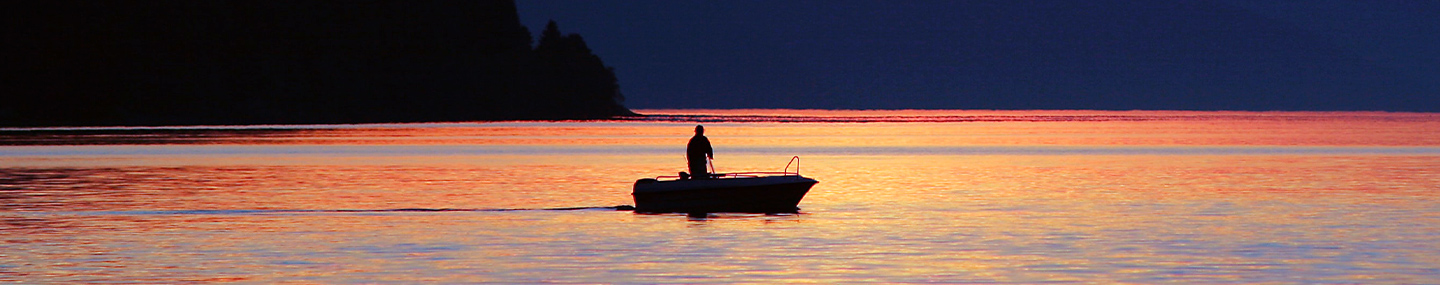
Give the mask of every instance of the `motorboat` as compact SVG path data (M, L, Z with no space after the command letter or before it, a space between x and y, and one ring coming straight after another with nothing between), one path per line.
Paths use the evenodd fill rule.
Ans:
M747 172L711 174L706 177L663 176L636 180L632 194L635 202L635 211L643 213L706 213L727 212L750 213L793 213L799 210L797 206L804 196L819 181L801 176L799 172L799 156L791 158L782 172ZM788 172L792 162L795 166L796 172Z

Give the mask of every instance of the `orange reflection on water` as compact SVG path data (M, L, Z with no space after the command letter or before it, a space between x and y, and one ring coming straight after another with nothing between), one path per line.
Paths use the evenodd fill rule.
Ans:
M1086 280L1090 282L1141 282L1127 279L1162 274L1152 281L1254 280L1271 272L1324 263L1316 257L1353 255L1345 244L1359 240L1397 242L1413 246L1437 229L1433 209L1440 197L1432 191L1440 182L1433 156L1358 157L1337 156L929 156L918 158L882 157L817 157L811 174L825 181L803 204L816 228L830 228L837 239L852 238L863 244L908 244L929 261L910 265L955 273L957 268L984 268L1008 273L1008 281L1022 283L1061 280ZM1385 250L1387 260L1425 260L1431 245L1417 251ZM1374 270L1410 270L1420 264L1402 262L1390 265L1370 264ZM1337 277L1340 281L1366 277L1367 269ZM1190 272L1183 275L1163 275L1165 271ZM880 252L895 252L893 247L881 247ZM891 261L895 258L877 258L876 262Z
M630 187L636 178L670 175L685 168L681 152L694 121L520 122L328 127L252 133L146 134L90 146L3 146L0 155L1 281L64 283L123 281L166 283L213 281L348 283L429 281L443 283L834 283L838 282L949 283L1437 283L1432 269L1440 266L1440 210L1440 167L1435 116L1424 114L1351 113L1015 111L798 111L802 116L850 119L847 123L795 120L788 112L743 110L707 113L769 121L704 123L716 148L717 171L779 171L793 154L802 156L803 174L821 181L802 202L799 215L722 214L697 220L677 215L645 215L599 208L630 203ZM1396 154L1364 147L1412 150ZM1334 147L1317 151L1288 152L1313 147ZM592 207L578 210L511 210ZM882 122L854 117L899 118Z
M120 129L41 130L6 134L0 144L205 144L425 145L608 145L664 146L683 145L695 123L711 125L708 135L729 145L750 146L962 146L985 145L1164 145L1371 146L1440 146L1440 115L1425 113L1348 112L1209 112L1187 111L978 111L956 110L876 110L854 111L816 110L638 110L652 116L613 121L548 123L544 122L452 123L331 126L305 126L231 130L207 128L158 129L153 131Z

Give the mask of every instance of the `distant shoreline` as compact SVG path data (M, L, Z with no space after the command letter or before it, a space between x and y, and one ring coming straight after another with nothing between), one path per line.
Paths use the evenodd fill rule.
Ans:
M1379 111L1236 111L1136 110L1117 111L1103 110L974 110L952 109L917 110L837 110L815 109L634 109L632 115L590 119L528 119L460 121L305 124L228 124L206 125L110 126L60 126L0 127L0 132L9 133L40 132L58 132L175 130L218 131L232 130L249 131L272 130L337 129L436 127L517 123L645 122L668 123L851 123L1022 122L1125 121L1164 121L1204 119L1217 120L1320 120L1328 118L1381 118L1410 121L1440 121L1440 113Z

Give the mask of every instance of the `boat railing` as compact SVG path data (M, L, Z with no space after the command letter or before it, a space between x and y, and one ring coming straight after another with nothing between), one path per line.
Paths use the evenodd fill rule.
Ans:
M793 156L784 169L780 172L743 172L721 173L713 173L712 178L751 178L765 176L800 176L800 169L799 156ZM655 179L680 179L681 177L677 175L673 176L659 176ZM792 164L796 167L794 172L790 172L789 169Z
M789 162L788 161L786 166L782 172L788 172L789 167L791 163L794 163L796 170L795 175L799 175L800 171L800 167L799 156L793 156L791 160Z

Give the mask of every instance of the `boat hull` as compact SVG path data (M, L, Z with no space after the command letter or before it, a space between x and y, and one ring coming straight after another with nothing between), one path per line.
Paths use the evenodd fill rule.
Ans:
M798 211L797 205L804 196L818 181L796 175L785 176L659 181L648 179L637 181L633 194L637 212L660 213L703 213L726 212L755 213L792 213Z

